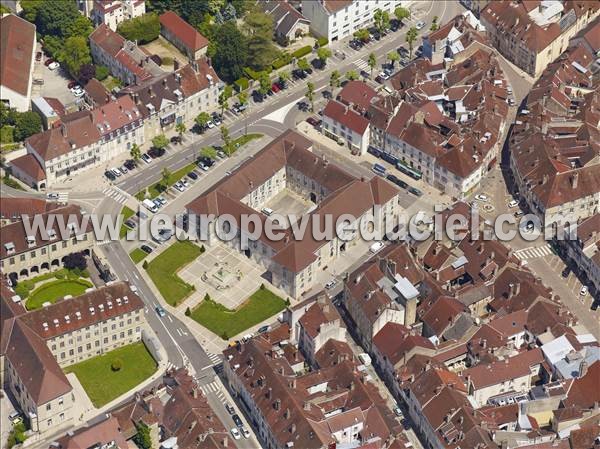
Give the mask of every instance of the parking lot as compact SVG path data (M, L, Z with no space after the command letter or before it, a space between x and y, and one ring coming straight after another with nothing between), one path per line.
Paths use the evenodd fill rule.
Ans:
M79 101L68 88L68 85L72 80L63 67L51 71L44 63L48 60L44 55L41 61L35 61L33 79L43 79L43 84L38 84L34 83L32 87L32 99L38 96L56 98L64 105L66 111L71 112L79 110L78 103Z

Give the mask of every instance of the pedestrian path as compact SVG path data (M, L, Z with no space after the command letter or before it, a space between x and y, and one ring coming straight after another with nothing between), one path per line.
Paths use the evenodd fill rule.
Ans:
M102 193L109 197L118 203L122 204L126 203L128 199L128 195L116 186L112 186L114 187L108 187L103 190Z
M361 70L369 71L370 69L368 62L361 58L357 59L359 60L354 61L354 64Z
M544 244L546 245L535 247L531 247L515 251L515 256L521 260L543 257L552 254L552 250L548 244Z
M212 363L211 367L212 366L221 364L222 362L221 356L219 354L215 354L208 352L207 354Z
M225 403L227 399L224 393L221 389L221 387L218 381L216 380L204 385L201 385L200 388L206 397L211 394L216 396L222 403Z
M167 364L167 371L173 369L178 369L179 367L174 364L173 363L169 361Z

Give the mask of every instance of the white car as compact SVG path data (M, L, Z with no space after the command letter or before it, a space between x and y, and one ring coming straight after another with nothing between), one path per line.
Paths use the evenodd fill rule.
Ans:
M237 428L232 428L230 432L235 440L239 440L241 437L241 435Z
M207 127L210 129L214 128L215 126L215 125L212 121L208 121L207 123Z
M111 170L116 177L120 177L122 174L122 173L119 169L119 168L114 167L116 168L112 168Z
M486 202L490 199L489 198L487 195L483 194L477 194L474 198L480 201Z
M181 185L182 183L184 187L187 188L189 187L189 184L187 180L186 179L183 179L179 182L181 182Z
M209 167L203 164L198 166L200 167L199 168L204 171L208 171L209 169Z
M60 64L59 63L55 61L48 65L49 70L55 70L59 68L60 66Z
M244 427L241 428L242 435L243 433L244 438L249 439L251 435L249 430Z
M380 78L384 80L388 80L390 77L391 76L384 72L381 72L379 75Z
M325 284L325 288L328 289L329 289L333 288L336 284L336 280L334 279L332 279Z
M152 158L148 155L145 152L141 157L143 161L147 164L150 164L152 162Z
M185 190L185 186L179 182L178 182L174 184L174 188L180 192L186 191Z
M588 292L588 287L586 286L582 286L580 290L580 296L586 296Z
M426 24L425 23L424 21L419 21L415 26L417 30L420 30L424 28Z
M370 249L368 250L373 254L374 254L381 250L384 246L384 243L380 241L371 245Z
M519 202L517 200L513 200L509 202L508 205L509 208L513 208L517 206L518 206Z
M82 87L79 85L77 85L70 89L73 95L77 97L80 97L84 95L84 91Z

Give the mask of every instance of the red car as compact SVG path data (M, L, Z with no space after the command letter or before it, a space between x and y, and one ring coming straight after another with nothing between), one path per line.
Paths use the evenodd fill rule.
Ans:
M47 66L51 65L50 64L54 62L55 61L51 58L49 58L45 61L44 65Z
M38 61L38 62L42 60L42 52L37 52L36 55L36 61Z
M322 121L317 119L313 117L308 117L305 121L314 127L319 127Z
M75 87L78 83L77 81L72 81L68 83L68 89L71 89Z
M279 92L281 90L277 83L273 83L271 87L271 90L275 93Z

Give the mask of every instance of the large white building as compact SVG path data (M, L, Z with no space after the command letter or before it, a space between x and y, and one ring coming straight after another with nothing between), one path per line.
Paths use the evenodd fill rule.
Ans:
M342 1L338 0L334 1L328 0L302 0L302 12L305 17L311 21L310 29L312 33L320 37L327 37L330 42L342 39L351 35L359 29L370 26L373 22L373 15L376 10L388 11L392 17L395 9L400 6L405 6L411 2L396 0L350 0Z
M120 23L127 20L143 15L146 11L145 4L145 0L94 0L93 6L90 17L96 25L105 24L115 31Z

